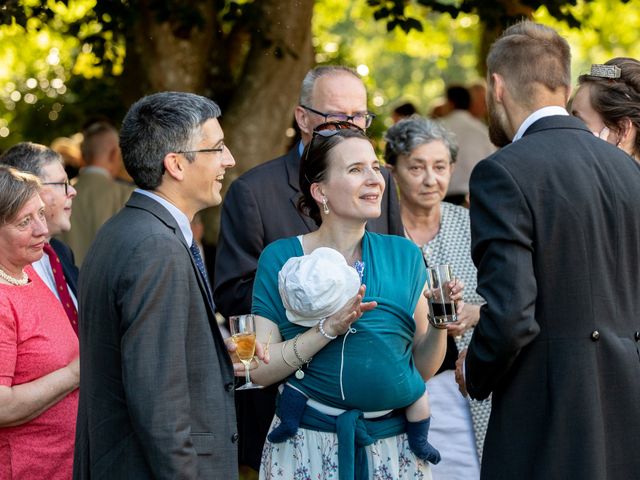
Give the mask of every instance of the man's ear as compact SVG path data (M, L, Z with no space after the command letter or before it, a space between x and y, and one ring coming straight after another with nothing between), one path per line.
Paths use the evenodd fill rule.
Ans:
M488 89L488 93L493 96L494 100L499 103L503 103L506 86L504 79L500 74L496 73L492 73L490 77L491 81L491 87L492 88Z
M167 174L176 180L181 181L184 179L184 163L188 161L184 157L184 156L173 153L169 153L164 157L163 162L165 169L165 173Z
M308 113L305 109L298 105L294 111L296 122L300 130L306 135L311 136L312 134L312 129L309 122Z

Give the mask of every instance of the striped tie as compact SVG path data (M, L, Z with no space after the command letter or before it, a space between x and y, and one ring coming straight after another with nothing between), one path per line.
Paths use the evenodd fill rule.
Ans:
M49 243L45 243L44 248L43 248L49 259L56 287L57 293L63 308L68 317L74 331L78 336L78 313L72 300L64 274L60 260L56 253Z
M194 259L197 267L204 281L206 289L207 296L212 306L214 305L210 288L209 280L204 263L203 259L200 252L199 248L194 241L189 248Z

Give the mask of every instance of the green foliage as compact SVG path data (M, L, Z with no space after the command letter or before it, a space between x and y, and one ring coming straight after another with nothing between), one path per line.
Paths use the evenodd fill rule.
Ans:
M95 0L71 0L63 2L48 1L46 5L34 0L21 3L12 16L4 9L0 29L0 103L3 107L0 112L0 151L19 141L30 140L48 143L57 136L69 135L78 130L88 115L103 114L120 119L124 108L116 95L114 75L121 71L124 54L123 46L114 44L109 48L95 52L89 38L101 36L106 39L112 38L111 33L103 30L101 25L90 19ZM105 67L104 59L109 59L109 69ZM70 27L75 24L79 25L77 29Z
M6 0L0 9L0 104L5 108L0 108L0 152L18 141L28 139L48 144L55 136L68 135L79 129L88 116L105 115L118 122L126 111L118 80L124 69L126 35L135 28L142 2L138 0ZM186 37L192 28L201 28L203 21L198 7L205 3L198 0L152 0L147 4L157 19L169 21L174 33L179 37ZM256 19L255 3L251 0L224 1L213 0L219 20L220 30L216 34L222 36L230 34L233 24L249 29ZM239 76L243 69L239 68L234 73Z
M445 13L456 19L459 14L476 13L482 22L487 28L504 27L523 16L523 12L530 11L532 12L544 7L550 16L573 28L580 27L581 21L568 6L575 6L579 3L588 3L595 0L519 0L507 0L497 1L473 0L367 0L368 5L374 9L374 17L378 20L385 20L389 31L399 28L407 33L413 29L422 31L422 22L419 18L427 16L426 12ZM423 10L411 15L408 11L414 4L423 7ZM622 0L625 4L630 0Z
M361 67L370 94L371 110L379 115L371 130L378 135L391 124L390 115L393 108L404 101L411 101L424 114L428 114L432 107L442 102L445 86L454 83L466 84L479 80L477 64L483 30L499 21L506 21L505 6L498 2L442 1L397 1L367 0L366 6L335 0L317 1L314 16L314 43L318 63L343 63ZM628 56L640 58L640 44L637 40L637 33L640 29L640 11L632 3L614 0L574 0L567 2L522 2L536 7L543 3L548 7L539 7L533 14L534 20L554 27L568 40L572 48L574 77L589 70L590 63L602 63L615 56ZM367 19L373 14L384 21L385 15L395 12L409 18L421 18L422 30L413 29L407 33L400 27L386 34L385 22L371 22ZM480 14L471 12L481 12L485 17L490 14L497 20L483 22ZM570 27L577 21L582 26L578 29Z
M403 101L411 101L425 114L441 100L445 85L452 83L468 83L478 79L477 67L482 35L485 29L505 23L509 12L535 7L533 19L557 28L572 45L574 76L587 71L591 63L601 63L615 56L640 57L640 43L636 40L640 25L640 12L631 2L612 0L529 1L439 0L362 0L355 2L340 0L316 0L313 23L314 45L317 63L342 63L356 66L367 84L372 111L379 115L371 130L378 135L388 126L391 109ZM142 1L136 0L4 0L0 9L0 151L23 139L47 143L57 136L70 134L78 130L88 115L104 114L118 121L126 110L117 84L124 67L126 34L133 30ZM214 5L217 21L216 34L229 51L243 51L235 42L254 29L257 12L255 0L210 0ZM197 10L200 0L152 0L144 3L160 18L169 20L175 33L186 35L191 27L198 28ZM243 61L231 59L227 71L219 76L228 84L229 97L234 83L243 73ZM577 22L581 24L580 30L569 28ZM397 19L389 32L389 21Z
M558 20L544 7L539 9L534 16L535 20L557 29L568 41L572 49L572 69L574 80L581 74L589 72L592 63L603 63L614 57L630 57L640 59L640 44L637 33L640 29L640 11L637 6L630 3L613 0L598 0L591 2L579 2L576 6L568 7L571 13L581 24L581 29L570 29L562 22Z
M481 30L478 16L471 14L459 14L454 18L447 14L429 13L421 31L414 29L406 33L400 28L387 33L387 26L382 22L371 22L372 9L364 2L352 3L337 0L326 0L316 3L313 22L314 42L317 63L342 63L356 67L363 77L369 91L370 109L379 115L370 129L375 136L379 136L390 124L389 116L392 109L400 103L411 101L424 114L428 114L435 103L439 102L445 86L450 83L469 83L479 78L475 70ZM409 16L418 15L419 7L410 5L406 11Z

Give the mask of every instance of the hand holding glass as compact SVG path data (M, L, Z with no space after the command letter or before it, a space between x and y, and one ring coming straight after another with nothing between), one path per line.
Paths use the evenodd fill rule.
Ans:
M454 279L450 265L445 264L427 268L427 275L428 287L430 291L429 308L431 316L435 325L445 325L457 321L457 317L455 303L451 296L451 292L448 284Z
M246 383L242 386L235 389L242 390L260 388L263 386L252 383L250 377L250 366L255 354L256 335L255 328L255 318L253 314L247 314L245 315L231 316L229 319L232 339L236 346L236 354L245 367L245 375Z

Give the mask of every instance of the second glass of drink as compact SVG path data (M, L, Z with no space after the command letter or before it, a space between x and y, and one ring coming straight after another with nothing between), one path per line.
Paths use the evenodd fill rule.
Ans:
M457 322L457 317L455 303L451 298L451 294L449 284L454 278L452 273L451 266L447 264L443 264L427 268L427 277L428 285L431 295L429 302L429 309L434 324L441 325Z

